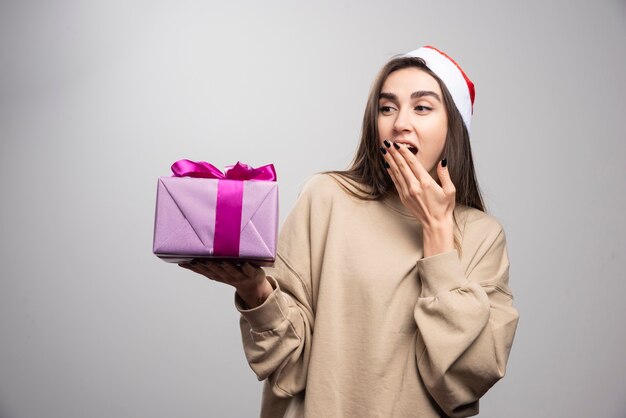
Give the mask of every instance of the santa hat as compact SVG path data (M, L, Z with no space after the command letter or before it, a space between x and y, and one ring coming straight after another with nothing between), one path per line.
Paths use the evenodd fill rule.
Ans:
M403 55L409 57L418 57L423 59L429 69L439 77L449 91L469 133L471 124L471 119L475 94L474 85L461 68L453 59L441 51L431 46L424 46Z

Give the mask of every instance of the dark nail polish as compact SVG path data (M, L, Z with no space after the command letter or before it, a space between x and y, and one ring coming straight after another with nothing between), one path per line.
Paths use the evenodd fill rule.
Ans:
M442 161L442 167L446 167L447 165L447 160L445 157Z
M390 166L385 160L384 163L385 168L389 169L390 167Z
M384 156L387 152L386 149L384 147L380 147L380 150Z
M399 150L400 148L400 147L395 141L393 144L396 149Z
M384 140L384 145L388 148L390 148L391 145L389 141L388 140Z

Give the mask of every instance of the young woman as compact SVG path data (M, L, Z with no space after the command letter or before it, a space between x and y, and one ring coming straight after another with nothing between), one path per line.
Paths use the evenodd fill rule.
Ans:
M485 212L474 172L469 138L474 86L453 59L433 47L423 47L387 62L374 82L365 111L360 145L349 170L318 173L308 180L280 231L275 266L268 268L197 260L180 266L236 287L235 304L241 315L240 325L246 358L260 380L265 380L261 417L458 417L478 414L479 398L504 375L518 319L508 284L509 264L502 225Z

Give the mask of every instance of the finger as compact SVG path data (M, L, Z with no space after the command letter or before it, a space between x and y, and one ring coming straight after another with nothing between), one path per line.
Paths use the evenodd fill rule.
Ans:
M198 273L203 275L212 280L223 281L224 277L224 271L220 270L217 262L209 260L203 259L195 259L191 265L194 270Z
M406 189L406 185L401 174L399 173L399 169L394 159L391 155L391 151L387 151L383 158L386 169L390 176L399 194L403 195Z
M233 263L234 262L224 262L222 266L221 267L225 274L226 274L234 278L240 278L244 275L241 268Z
M223 262L221 261L210 259L195 259L193 264L198 265L209 270L218 272L222 272L223 270L222 266Z
M199 264L189 264L186 268L191 271L198 274L206 277L212 280L214 280L214 274Z
M195 266L192 260L186 260L188 261L183 261L179 263L178 262L178 266L183 267L181 268L191 269Z
M413 175L420 183L424 183L433 179L426 170L419 160L408 148L404 146L399 145L399 150L397 147L393 147L398 151L394 155L399 155L403 157L406 163L408 168ZM409 174L407 171L405 174Z
M441 186L444 191L446 195L453 195L456 191L455 187L452 181L450 176L446 158L442 159L437 166L437 171L438 177L440 181Z
M401 153L405 147L399 145L394 142L389 153L391 156L390 160L391 160L390 164L398 182L402 186L399 190L403 195L408 196L411 189L419 188L419 183L416 177L411 170L407 163L404 156ZM406 150L410 155L410 151Z

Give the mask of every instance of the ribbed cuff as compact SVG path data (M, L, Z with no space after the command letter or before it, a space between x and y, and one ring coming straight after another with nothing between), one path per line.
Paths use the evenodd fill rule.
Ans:
M455 249L450 251L438 254L421 259L417 261L418 272L422 285L421 297L431 297L443 292L447 292L462 287L467 284L467 280L464 274L463 268Z
M263 303L257 307L250 309L246 309L245 303L235 291L235 304L236 308L249 323L254 331L261 332L277 328L286 318L286 313L288 310L287 302L281 293L277 282L273 277L268 275L267 278L274 290Z

